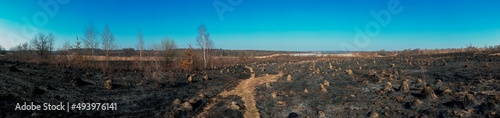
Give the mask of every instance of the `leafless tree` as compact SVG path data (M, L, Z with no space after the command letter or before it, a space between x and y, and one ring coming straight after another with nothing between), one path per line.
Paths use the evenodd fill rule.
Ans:
M103 71L107 71L107 70L109 67L109 51L113 49L114 49L114 39L115 41L114 35L110 30L108 25L106 25L104 30L101 35L102 44L102 48L105 52L105 61L103 66L102 64L102 67Z
M138 31L138 43L139 57L139 61L142 61L143 51L144 47L144 43L143 36L141 31Z
M98 34L98 32L94 27L92 22L89 22L85 29L84 34L84 38L83 40L84 44L84 48L89 49L92 56L94 55L94 49L98 48L99 44L97 36Z
M37 52L40 57L45 58L47 57L50 52L51 51L53 50L54 38L55 38L53 34L51 33L48 35L43 34L45 33L38 33L31 42L31 46L33 46L33 49Z
M174 63L176 59L178 54L176 49L177 47L177 46L174 40L168 37L165 37L161 42L161 47L160 47L162 51L162 56L163 56L165 60L165 65L163 65L167 68L173 66L172 64Z
M106 61L110 61L108 60L109 58L109 51L113 49L114 49L115 45L114 42L115 40L114 35L110 30L108 25L107 24L102 34L101 35L102 45L102 49L106 51L105 52Z
M210 56L208 52L208 50L212 49L214 44L213 43L211 39L209 37L209 33L208 33L205 25L200 25L198 29L198 35L196 41L197 41L197 45L202 49L203 53L204 68L207 68L207 61Z

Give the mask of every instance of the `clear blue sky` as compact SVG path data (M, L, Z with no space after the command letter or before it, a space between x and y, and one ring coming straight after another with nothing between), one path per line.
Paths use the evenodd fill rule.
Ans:
M137 41L137 31L141 30L144 35L146 45L150 47L153 43L158 43L164 37L169 37L175 40L178 46L183 48L190 44L194 46L197 32L197 27L201 24L205 24L217 48L230 49L290 50L302 51L339 50L347 49L352 50L398 50L412 48L454 48L464 47L469 44L482 47L486 45L500 45L500 1L496 0L354 0L241 0L241 4L227 2L239 0L58 0L1 0L0 5L0 45L7 48L30 40L33 36L26 29L36 29L42 32L53 32L56 36L56 48L60 48L66 40L74 44L76 36L83 36L84 27L89 21L93 22L98 31L102 31L107 23L115 35L119 48L136 47ZM400 5L395 7L400 13L391 13L391 20L383 27L370 12L372 11L379 12L383 10L387 11L389 6L397 5L397 1ZM372 32L368 40L356 40L360 33L355 31L356 27L366 34L365 26L373 26L375 22L379 27L378 33L374 34L373 31L378 31L373 27L369 28ZM45 11L43 5L39 5L39 1L58 3L59 10L51 14ZM222 9L233 9L219 15L213 4L218 1ZM39 18L34 20L32 16L48 16ZM53 5L48 8L54 10ZM382 19L386 19L385 15Z

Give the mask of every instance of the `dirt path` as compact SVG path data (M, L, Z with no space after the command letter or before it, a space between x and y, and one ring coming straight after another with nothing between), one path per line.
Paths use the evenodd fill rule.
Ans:
M233 90L229 91L224 91L219 94L220 96L225 97L229 96L230 95L236 95L241 97L244 102L244 104L246 108L244 115L245 118L255 118L260 116L259 111L256 106L256 102L254 98L255 96L255 87L259 85L263 84L267 82L276 82L279 77L283 76L283 74L281 73L276 75L272 75L261 77L255 78L255 74L252 68L247 66L246 66L250 71L252 73L250 78L240 82ZM204 109L204 110L200 115L206 114L206 110L207 111L214 106L213 105L217 103L217 99L212 99L212 103L208 104Z

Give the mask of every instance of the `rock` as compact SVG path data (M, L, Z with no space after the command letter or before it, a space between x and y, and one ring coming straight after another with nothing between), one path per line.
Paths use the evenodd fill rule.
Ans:
M109 79L105 81L105 87L107 90L111 90L112 88L112 81L113 80Z
M321 89L323 93L327 93L328 92L324 85L322 84L320 84Z
M176 99L172 101L172 104L175 105L180 105L182 101L180 99Z
M476 106L476 101L474 95L470 94L466 94L464 98L464 104L466 108L470 108L471 107Z
M322 111L318 111L318 114L319 118L326 118L326 114Z
M188 79L188 81L190 84L193 80L192 76L188 76L187 81Z
M193 107L192 107L191 103L187 102L184 102L181 107L181 109L185 110L186 111L192 111Z
M368 73L368 75L373 76L375 76L377 72L375 71L377 70L371 69L370 69Z
M283 107L286 106L286 102L284 101L277 101L277 103L278 105Z
M308 89L306 89L308 88L304 89L304 93L308 93Z
M275 98L278 96L278 93L276 92L272 92L271 95L274 99Z
M326 80L324 80L323 84L326 86L330 86L330 82Z
M350 69L349 69L345 71L347 73L345 74L352 75L353 73L354 72Z
M206 74L203 76L203 80L207 81L208 80L209 80L208 74Z
M431 88L433 87L428 86L426 87L422 90L421 95L422 95L427 98L434 99L438 98L437 97L436 94L435 94L433 89Z
M400 88L399 88L401 92L405 93L409 93L410 91L409 87L408 80L406 80L406 79L402 81Z
M292 76L290 75L287 76L287 81L292 81Z
M424 84L424 81L421 79L417 79L417 84Z
M444 89L442 93L445 94L449 94L453 91L451 89L447 88L445 90Z
M240 108L240 107L236 102L232 101L230 107L231 105L231 109L235 110L239 110Z
M413 104L411 105L415 106L419 106L424 103L420 100L418 99L417 99L411 103Z
M379 116L379 114L377 112L373 111L372 111L369 116L369 118L378 118Z
M387 82L385 86L384 91L388 92L392 92L393 91L392 84L389 82Z

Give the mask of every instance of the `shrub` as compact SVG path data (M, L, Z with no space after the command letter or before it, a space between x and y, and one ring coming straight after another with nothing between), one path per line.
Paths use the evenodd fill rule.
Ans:
M171 39L167 37L161 41L161 45L162 55L164 59L164 63L165 68L169 68L170 67L175 66L174 63L176 59L178 54L177 53L177 49L176 51L177 46L174 40Z

